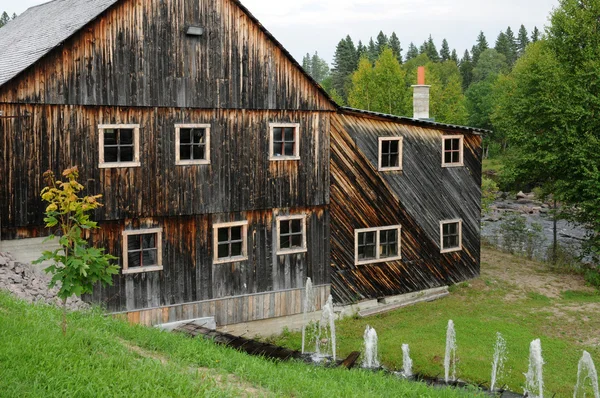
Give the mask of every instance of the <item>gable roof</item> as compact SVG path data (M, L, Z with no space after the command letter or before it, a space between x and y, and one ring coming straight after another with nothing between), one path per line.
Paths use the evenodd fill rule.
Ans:
M407 124L418 125L426 127L430 127L440 129L459 130L468 133L477 135L493 133L491 131L479 128L447 124L424 119L417 119L406 117L387 114L346 107L339 107L339 111L343 114L348 114L358 116L363 116L403 123Z
M122 0L55 0L30 8L2 28L0 36L0 87L33 65L52 50L60 45L98 17L112 6ZM239 0L230 0L242 10L283 53L337 109L338 106L328 93L312 78L283 46L250 12Z
M0 31L0 87L31 66L98 16L119 0L54 0L54 1L30 8L5 26Z

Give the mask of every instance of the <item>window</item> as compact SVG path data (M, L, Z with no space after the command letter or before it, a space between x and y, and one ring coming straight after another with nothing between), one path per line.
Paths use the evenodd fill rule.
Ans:
M355 265L391 261L401 259L401 226L390 226L388 227L383 227L363 229L359 229L355 230Z
M442 167L450 167L463 166L463 136L443 136L443 152Z
M175 124L176 140L176 165L185 165L210 164L210 125L206 124Z
M306 219L305 215L296 215L292 216L283 216L277 217L277 254L286 254L306 252Z
M99 168L140 167L139 152L139 125L126 125L99 125Z
M162 228L152 228L154 229L131 230L123 231L123 274L127 274L154 271L159 271L163 269L162 262Z
M299 123L270 123L270 160L300 160L299 151Z
M378 171L387 171L402 170L402 151L403 141L402 137L379 137L379 158Z
M462 250L462 220L450 220L446 221L440 221L440 232L441 240L440 245L442 253L446 253L451 252L458 251Z
M215 263L224 263L229 262L242 261L247 259L247 231L248 221L243 221L241 222L237 222L218 224L214 224L213 229L214 250L213 261Z

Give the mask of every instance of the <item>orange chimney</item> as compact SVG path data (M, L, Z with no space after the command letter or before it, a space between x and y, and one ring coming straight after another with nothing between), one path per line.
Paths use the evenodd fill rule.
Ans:
M425 85L425 68L424 66L420 66L419 68L418 66L418 80L417 85Z

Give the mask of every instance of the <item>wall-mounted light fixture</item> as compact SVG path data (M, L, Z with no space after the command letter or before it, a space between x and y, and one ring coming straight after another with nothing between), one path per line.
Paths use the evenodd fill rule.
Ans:
M190 26L187 28L186 35L191 36L198 36L196 37L202 36L204 32L204 28L199 26Z

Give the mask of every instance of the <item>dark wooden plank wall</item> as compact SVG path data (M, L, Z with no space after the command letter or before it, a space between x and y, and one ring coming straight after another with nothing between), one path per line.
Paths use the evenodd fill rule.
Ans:
M202 110L163 108L134 108L0 104L5 115L30 115L24 118L0 119L0 194L1 225L4 239L10 238L18 227L43 225L43 204L39 196L43 183L41 176L48 168L58 173L75 164L82 172L80 181L87 186L89 193L103 194L104 207L95 213L98 220L119 220L151 216L155 217L236 212L257 209L321 206L329 203L329 126L331 116L330 112ZM140 123L141 168L98 169L98 125L106 123ZM211 123L211 165L175 166L175 123ZM269 122L300 122L300 161L269 161Z
M51 104L70 104L215 108L333 110L334 106L327 98L245 12L230 0L127 0L119 2L93 22L55 49L34 66L0 89L0 102L31 102ZM185 34L188 25L204 26L205 30L203 37L190 37Z
M479 202L473 203L479 194L479 182L480 159L478 151L469 149L465 151L466 170L441 171L441 131L363 117L338 114L332 121L331 154L332 283L332 291L337 301L346 302L410 292L453 283L476 276L479 271ZM354 229L389 225L402 225L402 260L384 263L354 266ZM404 170L400 172L377 172L378 136L404 136ZM439 220L463 217L463 251L441 255L439 245ZM449 193L466 191L467 206L460 199L446 200ZM479 137L464 136L468 147L476 148ZM447 173L463 177L458 182L447 177Z
M163 271L114 276L114 286L95 289L90 301L104 305L110 312L127 311L275 291L303 288L307 277L311 277L316 285L329 284L329 270L328 209L324 206L315 208L282 209L225 214L170 217L161 218L157 217L101 223L102 229L93 236L94 244L106 248L108 252L118 257L121 264L122 236L123 230L158 227L163 227ZM213 264L213 224L217 223L248 220L248 260L221 264ZM306 213L308 252L281 256L275 255L275 216Z

